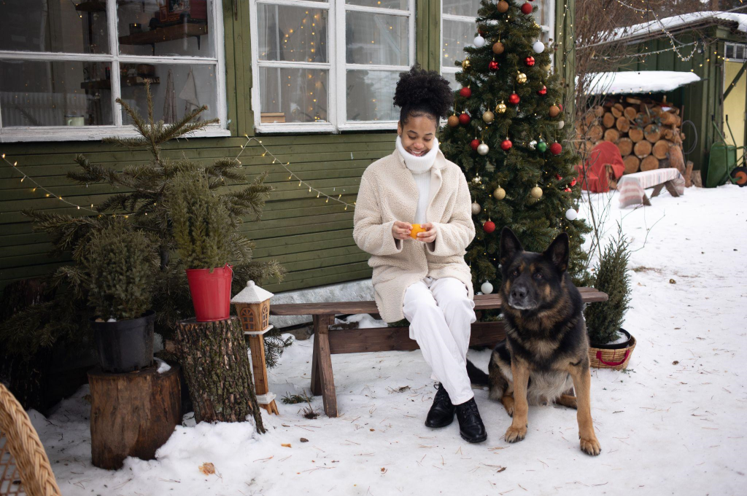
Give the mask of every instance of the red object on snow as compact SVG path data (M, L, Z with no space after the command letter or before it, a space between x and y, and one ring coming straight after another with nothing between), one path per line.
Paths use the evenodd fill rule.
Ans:
M621 177L624 171L624 166L621 154L616 144L606 141L602 141L591 150L590 155L584 166L577 165L578 176L575 181L580 184L582 189L594 192L609 192L609 178L616 182ZM583 170L585 170L585 177L584 178Z

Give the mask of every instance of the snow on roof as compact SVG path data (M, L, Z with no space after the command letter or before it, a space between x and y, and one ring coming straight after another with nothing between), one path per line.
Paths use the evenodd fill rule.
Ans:
M630 94L652 92L661 92L670 91L679 87L699 81L701 79L696 74L689 72L663 71L632 71L630 72L618 72L592 73L587 76L591 82L586 94L602 94L606 95L615 94Z
M619 39L627 39L646 35L654 33L660 33L664 28L670 30L711 19L717 21L735 22L738 24L737 29L743 32L747 32L747 14L716 11L703 11L684 14L665 18L635 25L616 29L612 36L611 41Z

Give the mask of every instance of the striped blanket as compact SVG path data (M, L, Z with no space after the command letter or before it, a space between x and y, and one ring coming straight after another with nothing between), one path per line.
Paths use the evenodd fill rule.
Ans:
M645 189L653 187L671 180L674 184L679 195L683 194L685 181L677 169L673 168L658 169L625 175L620 178L617 188L619 192L619 198L620 208L632 205L642 204L645 193Z

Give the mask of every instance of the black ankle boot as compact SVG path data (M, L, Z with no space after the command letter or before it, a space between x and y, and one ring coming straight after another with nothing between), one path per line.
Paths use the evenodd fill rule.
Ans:
M455 413L455 406L452 404L448 394L440 382L435 387L437 390L433 403L428 413L425 424L427 427L434 428L439 428L444 427L452 423Z
M460 426L460 434L463 439L471 443L478 443L487 440L487 434L475 401L472 397L472 399L455 407L457 412L458 421Z

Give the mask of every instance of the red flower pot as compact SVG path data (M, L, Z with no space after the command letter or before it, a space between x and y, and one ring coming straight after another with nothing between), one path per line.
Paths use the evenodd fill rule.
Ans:
M232 266L226 265L226 267L210 269L186 269L187 276L197 322L218 321L228 319L230 315L231 285L233 272Z

